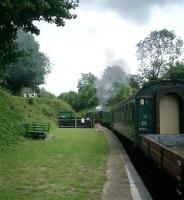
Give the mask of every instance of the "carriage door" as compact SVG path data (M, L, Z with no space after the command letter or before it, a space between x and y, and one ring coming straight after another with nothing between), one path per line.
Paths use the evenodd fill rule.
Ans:
M173 94L165 94L167 95L163 95L160 99L159 107L160 123L160 134L178 134L180 133L179 118L179 103L178 96Z

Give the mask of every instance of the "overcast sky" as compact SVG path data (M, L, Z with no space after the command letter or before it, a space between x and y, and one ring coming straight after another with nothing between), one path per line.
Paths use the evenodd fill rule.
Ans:
M66 21L65 27L59 27L43 22L37 24L41 31L39 36L35 38L40 44L40 49L47 54L52 64L52 71L47 77L44 87L49 91L58 96L61 92L66 92L72 90L77 91L77 83L82 73L86 73L90 72L99 77L107 66L115 64L121 65L128 73L135 74L137 73L138 65L136 58L136 44L147 36L151 31L158 30L165 28L169 30L174 30L177 36L181 36L184 41L184 0L99 0L81 0L79 6L74 12L79 16L74 20Z

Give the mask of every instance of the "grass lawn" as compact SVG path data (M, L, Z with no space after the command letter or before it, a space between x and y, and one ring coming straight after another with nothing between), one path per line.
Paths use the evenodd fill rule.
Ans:
M0 200L67 200L100 200L102 191L106 178L107 145L104 134L95 131L95 129L57 129L52 132L53 137L49 140L27 140L23 143L9 146L2 152L0 152Z

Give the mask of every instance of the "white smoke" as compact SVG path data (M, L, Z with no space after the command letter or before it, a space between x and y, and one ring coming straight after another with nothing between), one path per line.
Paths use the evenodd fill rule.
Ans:
M128 82L128 76L123 67L117 64L115 64L106 68L101 78L96 80L95 85L97 91L96 95L99 101L99 104L103 106L104 107L108 101L110 97L116 94L117 90L118 87ZM116 63L115 60L114 63Z

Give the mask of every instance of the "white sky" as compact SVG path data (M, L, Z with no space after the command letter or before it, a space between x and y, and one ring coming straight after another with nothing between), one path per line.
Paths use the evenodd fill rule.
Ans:
M141 15L140 6L133 5L125 9L131 9L130 13L124 10L118 11L118 5L113 5L112 10L110 3L107 5L101 5L95 4L90 6L82 2L86 0L81 0L81 5L74 11L78 15L77 19L68 21L64 27L59 27L43 22L37 24L41 31L39 36L35 38L40 44L40 48L49 58L52 64L52 72L47 76L44 88L58 96L62 92L66 92L72 90L77 91L77 83L82 73L86 73L90 72L99 77L108 65L119 64L129 73L133 74L137 73L138 65L136 58L136 45L140 40L145 38L151 31L158 30L165 28L169 30L174 30L177 36L181 36L184 41L184 26L183 22L184 18L184 4L182 0L177 0L178 4L172 5L166 3L164 5L146 5L142 11L143 12L148 10L151 12ZM121 3L121 0L115 0L116 2ZM99 2L99 0L93 0L93 2ZM168 0L164 0L164 2L171 2ZM122 0L122 2L126 3L126 0ZM109 2L114 0L105 0ZM133 2L137 2L137 0L132 0ZM138 14L136 9L139 9ZM125 15L122 14L124 11Z

